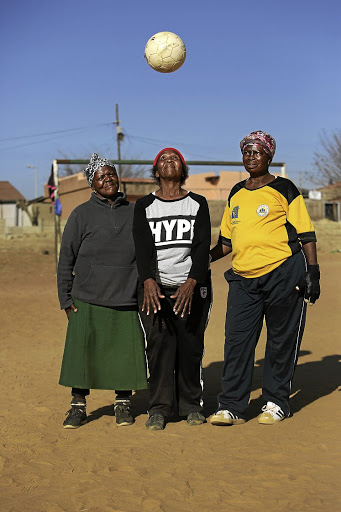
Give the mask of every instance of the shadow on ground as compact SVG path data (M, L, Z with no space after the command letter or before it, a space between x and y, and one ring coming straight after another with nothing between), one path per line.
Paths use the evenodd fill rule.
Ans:
M329 355L318 361L311 361L299 364L296 369L295 375L293 380L292 393L293 396L290 401L291 413L296 413L309 404L331 393L341 385L341 364L340 366L341 355ZM221 388L220 382L223 365L223 361L212 363L203 369L204 387L204 413L206 418L215 412L217 405L217 397ZM132 398L132 405L135 416L147 413L148 407L148 390L137 391ZM253 391L261 388L264 359L260 359L255 362L252 389ZM109 405L97 409L91 412L88 418L88 422L94 421L103 416L114 416L113 405ZM252 419L258 415L263 404L262 398L259 397L250 401L247 415L248 419ZM300 350L299 358L312 354L307 350ZM176 417L173 421L177 421Z
M299 364L296 369L292 387L292 397L290 401L291 413L296 413L309 404L331 393L341 385L341 364L340 366L341 355L334 355L327 356L317 361L311 361ZM220 382L223 366L223 362L215 362L203 369L204 383L204 393L205 415L208 416L215 412L217 405L217 396L222 388ZM252 391L261 389L262 376L264 363L264 359L260 359L255 362L253 378ZM258 415L263 404L262 397L250 401L247 415L250 420ZM307 350L300 350L299 358L312 354Z
M143 391L138 391L133 395L132 400L132 409L135 416L139 416L139 415L147 413L148 401L148 390L141 390ZM114 417L114 413L113 404L107 406L101 407L90 412L88 416L88 423L97 420L103 416L110 416ZM115 396L114 391L112 396Z

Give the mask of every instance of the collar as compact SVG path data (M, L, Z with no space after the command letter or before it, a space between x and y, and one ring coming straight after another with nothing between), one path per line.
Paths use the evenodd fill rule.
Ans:
M90 200L97 204L102 206L111 208L111 207L115 208L120 206L124 204L128 204L128 202L126 199L126 195L122 192L118 192L117 196L113 204L111 206L108 199L102 199L97 196L93 191L90 198Z

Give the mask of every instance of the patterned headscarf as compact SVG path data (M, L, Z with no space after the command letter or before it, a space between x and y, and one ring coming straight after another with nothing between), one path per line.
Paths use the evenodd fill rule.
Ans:
M155 158L153 164L153 166L154 168L161 154L169 150L173 151L177 154L178 154L184 166L185 164L186 166L185 160L183 156L177 149L173 148L164 148L159 152Z
M270 156L271 160L273 159L276 149L276 141L272 136L265 132L260 130L258 131L254 131L242 139L240 143L240 147L242 154L245 146L254 144L259 145L263 148L266 153Z
M90 187L92 186L93 179L95 174L97 170L101 169L103 166L107 166L112 167L114 170L115 168L114 164L105 158L101 158L97 153L93 153L90 160L89 164L83 172L87 180Z

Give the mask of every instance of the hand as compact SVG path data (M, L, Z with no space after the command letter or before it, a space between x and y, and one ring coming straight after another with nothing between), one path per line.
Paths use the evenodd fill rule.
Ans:
M176 299L173 310L176 315L181 311L181 318L185 317L186 310L190 315L194 289L197 283L196 279L188 278L186 282L181 285L177 290L171 297Z
M161 310L161 304L159 299L164 298L158 285L154 279L150 278L144 281L144 296L142 308L142 311L146 311L146 314L149 315L152 309L156 314L158 310Z
M73 303L72 305L71 303L70 307L66 308L65 307L65 312L67 316L68 321L70 317L71 310L75 313L77 313L78 310Z
M307 271L304 276L296 287L296 290L300 291L304 291L304 298L305 302L311 305L315 303L318 299L320 295L320 282L319 284L320 276L319 265L307 265Z

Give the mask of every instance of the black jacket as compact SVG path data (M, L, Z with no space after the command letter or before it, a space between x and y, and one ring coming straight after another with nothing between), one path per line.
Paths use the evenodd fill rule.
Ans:
M75 208L68 219L63 234L57 274L58 293L61 309L69 307L75 299L92 304L112 307L127 306L133 306L137 305L136 292L138 275L136 265L132 228L134 205L126 200L121 192L111 207L108 200L101 200L94 193L89 200Z

